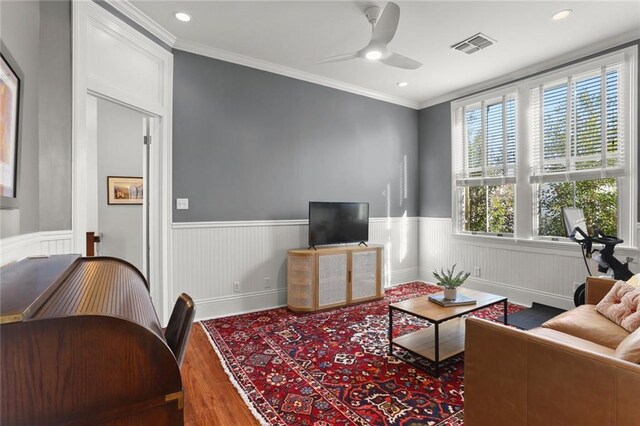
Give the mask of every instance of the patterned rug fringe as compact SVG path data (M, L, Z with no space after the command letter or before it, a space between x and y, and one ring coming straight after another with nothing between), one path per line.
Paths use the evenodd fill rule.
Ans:
M254 416L259 422L263 426L269 426L269 424L260 413L256 409L248 396L237 382L232 373L229 369L226 362L214 342L210 334L202 322L199 322L200 325L208 339L210 344L214 350L224 370L233 386L234 386L249 409Z

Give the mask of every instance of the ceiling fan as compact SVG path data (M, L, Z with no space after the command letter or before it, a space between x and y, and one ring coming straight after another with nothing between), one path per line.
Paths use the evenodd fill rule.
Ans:
M333 56L316 62L317 63L326 63L344 61L358 58L362 58L379 61L387 65L399 68L408 69L416 69L423 65L422 63L399 54L389 51L387 46L392 40L395 34L399 22L400 10L398 5L392 2L388 2L383 11L377 6L366 8L365 15L372 27L372 35L369 44L357 52Z

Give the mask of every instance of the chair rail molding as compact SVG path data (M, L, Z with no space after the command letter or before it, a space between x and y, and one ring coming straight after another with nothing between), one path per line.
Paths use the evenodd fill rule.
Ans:
M150 198L158 200L149 206L149 233L151 244L147 262L151 265L148 278L151 285L151 295L162 323L167 322L171 301L166 296L173 293L171 286L171 225L172 207L171 202L172 114L173 54L151 40L105 9L93 2L73 1L72 6L73 69L72 76L73 98L72 110L73 118L72 154L73 158L72 201L72 213L73 249L79 253L84 253L85 233L90 222L88 203L91 198L87 182L90 146L95 142L90 127L95 118L95 111L88 100L90 96L102 98L137 110L153 118L157 125L156 138L150 146L150 157L153 167L148 177Z
M72 252L72 230L62 230L60 231L45 231L26 234L0 239L0 267L30 256L46 256L58 254L67 254Z

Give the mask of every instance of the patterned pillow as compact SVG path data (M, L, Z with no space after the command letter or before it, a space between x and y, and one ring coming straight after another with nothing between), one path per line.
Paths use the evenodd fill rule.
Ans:
M640 290L630 285L623 281L617 281L606 296L600 302L596 307L596 311L622 327L628 331L633 332L640 327Z

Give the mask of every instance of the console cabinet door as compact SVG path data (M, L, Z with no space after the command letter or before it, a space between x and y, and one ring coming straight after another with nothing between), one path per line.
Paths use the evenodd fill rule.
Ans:
M378 254L377 250L362 251L352 252L351 257L351 301L355 302L362 301L379 297L379 282L380 278L378 272Z
M314 256L308 255L299 256L289 255L287 264L288 284L288 305L292 308L299 311L311 311L315 309L314 292L314 285L313 266Z
M345 305L347 301L347 277L348 255L345 251L344 253L318 255L318 284L317 288L318 294L317 298L319 309Z

